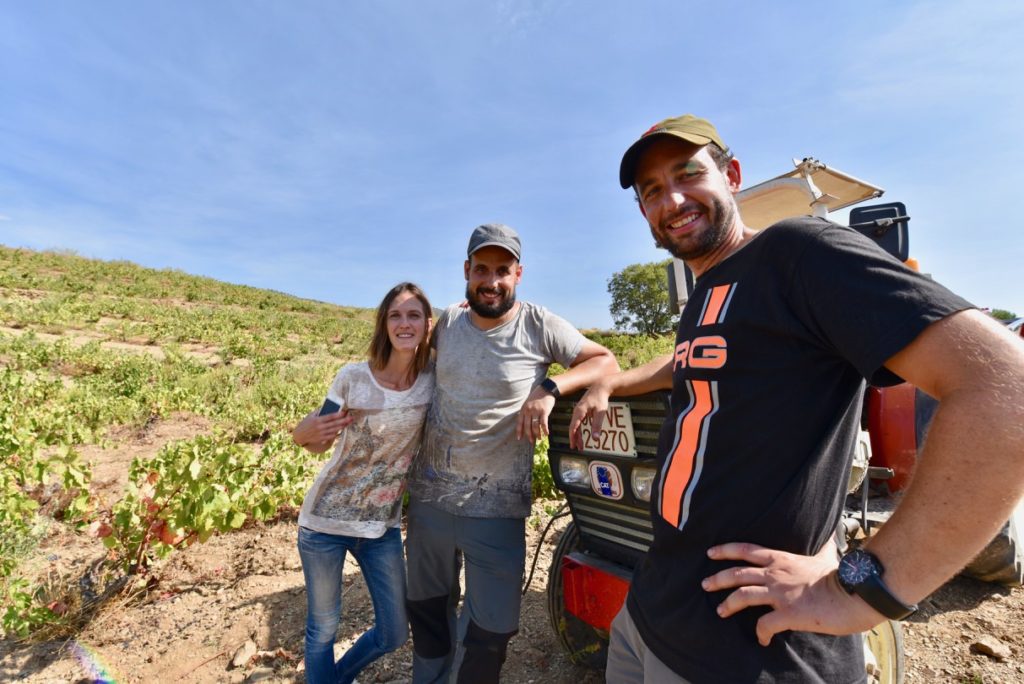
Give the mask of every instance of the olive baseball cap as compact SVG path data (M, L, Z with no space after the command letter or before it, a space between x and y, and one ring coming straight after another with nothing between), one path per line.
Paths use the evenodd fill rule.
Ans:
M511 253L516 260L520 260L521 250L520 238L514 229L502 224L483 224L474 229L469 241L466 256L470 256L481 248L489 246L498 246Z
M666 119L656 124L641 135L639 139L630 146L623 156L620 166L620 185L625 190L633 185L638 159L653 137L663 135L673 136L694 144L703 146L714 141L724 152L729 150L721 139L714 125L705 119L689 114Z

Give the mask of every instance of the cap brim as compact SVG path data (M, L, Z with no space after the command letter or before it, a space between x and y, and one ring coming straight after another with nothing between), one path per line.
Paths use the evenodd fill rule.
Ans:
M710 137L689 133L682 133L666 130L646 135L632 144L624 154L620 166L620 184L623 189L629 189L634 183L637 162L640 155L652 141L661 136L671 136L703 147L713 141Z
M519 253L504 243L492 241L488 241L477 246L466 256L470 256L484 247L496 246L501 248L508 252L518 260L521 258Z

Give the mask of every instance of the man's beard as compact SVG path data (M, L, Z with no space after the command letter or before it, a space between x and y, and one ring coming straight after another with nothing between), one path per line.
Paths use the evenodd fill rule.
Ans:
M472 310L478 315L484 318L493 319L499 318L511 310L514 305L516 300L515 291L508 292L493 305L487 304L480 300L479 295L467 285L465 296Z
M652 235L658 245L665 248L675 257L685 261L701 258L717 249L725 240L734 221L736 209L735 204L728 204L715 197L712 201L712 208L714 219L703 233L697 236L697 242L685 248L673 242L670 235L661 240L652 227Z

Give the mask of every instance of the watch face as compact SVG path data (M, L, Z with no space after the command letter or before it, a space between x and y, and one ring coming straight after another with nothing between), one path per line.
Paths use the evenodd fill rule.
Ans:
M560 398L560 392L557 384L550 378L545 378L540 385L543 389L556 398Z
M840 561L838 572L843 584L853 587L859 584L872 575L878 574L878 568L872 556L866 552L860 550L856 550L844 555Z

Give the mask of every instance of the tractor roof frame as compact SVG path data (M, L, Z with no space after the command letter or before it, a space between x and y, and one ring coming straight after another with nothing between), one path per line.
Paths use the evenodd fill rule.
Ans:
M742 218L748 227L761 230L782 219L803 215L826 217L828 213L842 209L863 201L880 197L884 194L884 189L828 166L814 158L808 157L801 160L793 159L794 169L788 172L740 191L736 197Z

